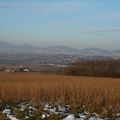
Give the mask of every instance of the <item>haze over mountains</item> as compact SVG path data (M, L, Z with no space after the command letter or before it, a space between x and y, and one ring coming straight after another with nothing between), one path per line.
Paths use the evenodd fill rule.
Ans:
M15 45L11 43L0 41L0 53L33 53L48 54L64 54L75 55L90 56L118 56L119 58L120 54L120 49L114 50L109 50L97 48L92 48L78 49L67 46L61 45L55 45L42 48L41 47L37 47L29 45Z

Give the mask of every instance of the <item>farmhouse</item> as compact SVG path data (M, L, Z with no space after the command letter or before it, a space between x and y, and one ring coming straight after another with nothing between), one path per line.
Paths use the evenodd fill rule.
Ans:
M5 72L30 72L31 70L27 67L23 66L19 66L14 68L8 69L6 69Z
M27 67L22 65L20 66L19 66L15 68L15 72L30 72L30 69Z

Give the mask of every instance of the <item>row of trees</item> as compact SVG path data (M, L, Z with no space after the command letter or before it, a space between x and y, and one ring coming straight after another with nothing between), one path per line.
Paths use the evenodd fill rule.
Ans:
M120 77L120 60L93 60L89 61L79 61L73 64L66 67L63 71L63 73L68 75L83 76L93 76L108 77Z

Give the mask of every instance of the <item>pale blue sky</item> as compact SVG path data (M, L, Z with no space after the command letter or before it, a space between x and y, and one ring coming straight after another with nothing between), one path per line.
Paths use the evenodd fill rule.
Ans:
M111 49L116 49L120 48L120 0L0 0L0 41L6 41L11 42L17 44L30 44L39 46L58 45L66 45L79 48L94 47L104 48Z

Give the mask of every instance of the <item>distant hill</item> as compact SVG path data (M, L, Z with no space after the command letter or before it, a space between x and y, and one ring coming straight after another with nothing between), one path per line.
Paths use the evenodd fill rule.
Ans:
M0 41L0 49L9 49L16 48L16 46L10 43L6 42Z
M87 48L83 49L79 52L84 55L84 54L89 56L90 54L90 56L93 55L105 56L106 54L107 56L110 55L111 56L113 54L112 51L106 50L107 49L94 48Z
M120 49L116 50L112 52L116 53L120 54Z
M0 41L0 53L32 53L47 54L64 54L75 55L90 56L116 56L120 57L120 49L116 50L109 50L97 48L92 48L78 49L62 45L58 45L50 46L42 48L29 45L16 45L6 42Z
M8 53L19 53L30 52L34 52L38 50L39 48L28 45L15 45L11 43L0 41L0 52L1 52L5 53L3 52Z
M55 46L50 46L43 48L43 52L53 54L79 54L80 51L77 49L70 47L66 46L62 46L56 45L57 46L53 45Z

